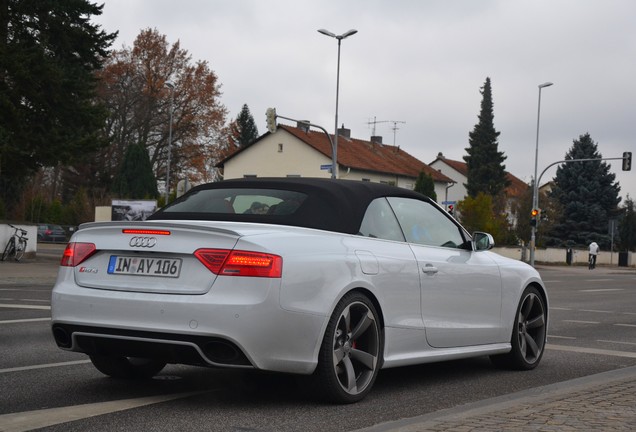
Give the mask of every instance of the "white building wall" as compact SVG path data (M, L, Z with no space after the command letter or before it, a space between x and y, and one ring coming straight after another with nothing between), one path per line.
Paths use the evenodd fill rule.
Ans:
M380 173L374 173L366 171L354 170L342 170L341 168L339 178L344 179L370 181L376 183L383 183L395 185L410 190L414 190L416 179L408 177L391 175ZM437 202L440 203L444 200L444 195L447 183L443 182L434 182L434 189L437 195Z
M559 248L537 248L535 251L535 262L539 264L543 263L558 264L565 264L567 256L567 249ZM520 247L495 247L492 251L506 257L518 260L525 259L527 260L529 256L529 250L524 250ZM597 258L597 265L618 266L619 256L618 252L601 251ZM587 266L589 256L587 249L572 249L572 264L575 265ZM628 252L627 267L636 267L636 253L632 252Z
M331 159L307 145L301 142L285 131L279 130L276 134L271 134L252 145L249 149L238 154L224 164L224 179L242 178L247 175L255 175L259 177L283 177L293 175L299 175L305 177L331 177L330 171L320 169L321 165L331 164Z
M403 184L408 182L403 179L400 183L400 178L394 175L357 170L343 169L341 167L339 174L340 179L368 181L375 183L382 183L396 185L404 188ZM411 185L411 189L413 188Z
M464 183L466 183L467 179L464 175L440 160L435 160L430 166L450 178L457 182L452 187L448 189L448 196L445 200L445 191L442 191L442 196L438 191L438 201L459 201L463 200L467 193Z

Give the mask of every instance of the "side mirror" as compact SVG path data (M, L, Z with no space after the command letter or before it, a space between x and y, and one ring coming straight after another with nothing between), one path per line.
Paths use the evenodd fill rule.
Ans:
M473 251L480 251L489 250L493 248L495 244L494 239L491 234L486 233L482 232L474 232L472 238Z

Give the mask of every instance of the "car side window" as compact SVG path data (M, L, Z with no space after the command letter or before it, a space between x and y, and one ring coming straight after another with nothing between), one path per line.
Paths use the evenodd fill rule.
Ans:
M389 197L388 200L400 224L408 242L424 245L457 248L462 247L465 242L461 229L439 209L429 202L409 198Z
M398 222L390 206L385 198L378 198L370 203L366 211L359 230L359 234L367 237L398 241L405 241L405 239Z

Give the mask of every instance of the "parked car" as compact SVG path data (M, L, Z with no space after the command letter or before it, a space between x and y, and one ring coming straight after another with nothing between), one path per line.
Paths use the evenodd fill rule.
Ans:
M471 235L431 199L412 191L382 184L328 179L256 179L228 180L197 187L143 222L111 222L83 224L66 247L52 297L52 332L59 348L88 354L96 369L115 378L152 377L168 363L262 370L312 376L314 390L329 401L348 403L359 401L370 391L380 369L476 356L489 356L496 365L525 370L536 368L544 352L548 322L548 293L538 273L529 265L492 253L493 236L478 232ZM269 206L266 213L248 212L255 202Z
M66 232L60 225L46 224L38 224L38 230L37 237L39 242L66 242L68 238Z

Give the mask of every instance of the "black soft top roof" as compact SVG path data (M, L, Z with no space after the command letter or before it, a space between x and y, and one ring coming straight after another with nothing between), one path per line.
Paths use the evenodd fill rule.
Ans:
M243 178L206 184L196 187L173 203L150 216L148 220L203 220L253 222L298 226L352 234L357 234L365 212L370 202L379 197L394 196L415 198L421 200L429 200L424 195L402 188L383 184L360 181L327 179L321 178ZM277 189L305 193L307 197L294 214L284 215L272 215L213 213L184 213L173 211L163 211L186 199L188 195L207 189L242 189Z

